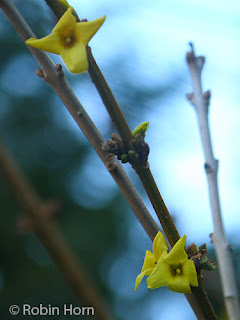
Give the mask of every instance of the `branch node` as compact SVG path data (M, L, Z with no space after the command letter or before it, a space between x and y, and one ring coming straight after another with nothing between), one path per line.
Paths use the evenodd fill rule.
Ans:
M43 79L45 78L43 77L45 77L42 69L37 69L35 73L36 73L37 76Z
M148 161L148 157L150 149L148 145L145 141L143 136L141 134L137 134L130 142L129 146L126 146L120 137L113 133L111 133L111 140L109 139L102 145L102 149L106 152L110 154L116 155L118 160L121 160L122 163L126 163L129 162L135 170L142 168L149 168Z
M60 203L57 201L50 201L42 205L42 208L39 208L39 209L41 216L42 221L47 224L50 221L54 219L59 212L60 208ZM36 227L36 223L32 217L31 218L29 214L26 213L22 213L19 217L16 222L16 229L17 233L23 234L27 233L32 232L34 231Z
M62 69L62 65L61 64L57 64L56 66L56 70L57 76L62 77L64 76L64 71Z
M188 93L187 95L186 93L186 97L191 103L193 100L193 95L194 97L193 93Z
M207 91L203 93L203 102L207 112L208 114L210 100L211 94L210 90L207 90Z
M206 162L204 165L204 167L206 174L210 174L213 170L212 166L208 163Z
M211 242L212 243L214 243L214 233L210 233L209 238L210 236Z
M83 117L83 113L79 110L77 112L77 116L81 118Z
M188 99L195 108L196 108L195 98L194 93L190 93L186 94L187 101Z
M204 92L203 97L204 101L209 104L210 99L211 95L211 94L210 90L206 90L208 91Z
M107 155L106 160L106 166L107 170L111 173L112 172L116 169L116 162L112 159L116 159L115 158L113 154L109 154L111 155Z

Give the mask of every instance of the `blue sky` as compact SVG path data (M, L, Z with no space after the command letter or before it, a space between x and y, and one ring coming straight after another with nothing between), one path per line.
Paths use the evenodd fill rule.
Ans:
M151 167L166 202L182 216L178 218L180 225L184 224L188 234L191 238L206 239L213 230L211 215L209 205L206 180L203 168L204 158L196 118L193 107L185 100L185 94L192 91L190 76L185 61L185 53L189 50L188 41L194 41L196 53L207 57L203 73L203 90L211 89L212 94L209 117L215 157L220 160L219 179L221 200L224 220L228 234L239 231L239 215L236 203L240 189L238 164L240 156L238 149L238 139L240 131L240 117L238 81L240 74L240 64L237 52L239 52L240 19L240 4L236 1L196 1L192 2L183 0L162 2L156 1L116 1L86 0L81 2L72 0L70 3L78 13L80 17L86 17L90 20L106 14L107 18L103 26L90 43L95 57L103 72L108 73L105 67L118 56L122 54L124 67L129 67L129 77L140 83L150 86L160 81L162 83L171 77L176 68L183 78L183 82L179 88L163 102L160 109L158 100L153 102L146 117L136 116L136 125L149 119L150 128L147 134L147 140L151 146L150 161ZM89 99L89 95L82 90L78 92L80 100L96 121L99 128L104 129L105 118L107 114L96 106L95 98ZM199 233L199 224L203 227ZM161 157L161 164L157 159Z
M102 28L90 43L97 61L103 73L108 74L107 66L120 54L123 58L125 67L129 67L129 77L140 83L150 86L170 78L174 71L178 70L184 79L179 89L162 102L154 101L146 116L136 115L136 125L149 119L150 127L146 138L151 147L150 160L151 168L167 205L175 213L180 232L187 234L189 241L204 242L210 245L209 233L213 232L213 227L207 189L207 183L203 167L204 162L202 148L194 109L185 98L185 94L192 91L190 76L185 61L185 53L189 50L188 41L194 41L196 53L207 57L203 72L203 90L211 89L212 94L209 117L215 157L220 160L219 175L219 184L223 218L227 234L231 243L239 243L239 209L237 203L240 192L240 175L239 171L240 155L239 150L240 122L240 92L239 88L240 70L239 54L240 44L240 3L234 0L226 1L211 1L197 0L193 2L185 0L165 1L144 1L70 0L69 2L81 17L86 17L90 20L106 14L107 18ZM184 308L178 308L178 315L167 302L159 318L159 308L154 297L151 308L152 320L159 319L191 319L192 312L185 301ZM104 131L104 119L108 115L97 108L95 98L89 99L89 95L80 90L77 94L90 114L95 119L100 130ZM107 188L112 188L112 180L104 173L98 177L98 183L105 182ZM182 303L180 295L166 293L166 299L172 299L172 303ZM114 274L126 257L122 257L111 267ZM128 293L129 288L119 288L119 296ZM151 205L146 201L149 210L153 213ZM94 184L94 174L91 182ZM115 279L110 277L110 283ZM135 228L140 230L138 224Z

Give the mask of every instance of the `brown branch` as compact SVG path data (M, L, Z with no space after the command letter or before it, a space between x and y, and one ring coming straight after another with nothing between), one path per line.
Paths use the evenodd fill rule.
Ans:
M98 320L102 320L113 319L113 317L107 309L100 294L97 292L84 268L75 256L62 237L54 222L48 218L55 206L45 205L35 192L24 176L13 161L8 155L2 142L0 140L0 170L2 174L14 195L16 200L27 214L34 232L37 236L52 258L56 265L63 274L66 280L81 303L94 308L94 313Z

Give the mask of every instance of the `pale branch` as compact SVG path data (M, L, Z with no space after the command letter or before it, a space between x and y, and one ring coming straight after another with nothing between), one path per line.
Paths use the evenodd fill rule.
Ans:
M56 69L46 53L29 47L29 49L41 66L42 70L38 71L38 75L51 85L63 102L96 151L119 186L122 192L139 220L142 224L152 241L159 230L158 226L149 213L146 208L136 190L130 181L122 167L114 157L110 157L102 150L102 146L105 141L100 133L78 100L67 82L59 65L58 65ZM207 320L216 319L215 314L203 288L201 282L199 288L193 288L193 295L185 295L199 320ZM13 4L10 0L0 0L0 6L10 21L24 41L35 35L32 32Z
M89 73L113 122L116 126L123 141L128 145L128 141L131 141L132 134L124 117L107 83L92 54L91 49L87 46L87 50L89 62ZM150 169L148 165L144 168L135 169L145 189L162 226L164 231L171 246L175 244L179 238L179 235L177 230L159 191ZM208 298L202 283L202 279L199 279L199 287L192 287L192 295L185 294L195 314L199 320L206 320L217 319L214 311ZM126 130L123 128L129 128Z
M220 205L217 176L218 172L218 161L214 158L209 127L208 114L210 95L210 90L203 93L202 86L201 75L205 60L205 58L201 56L196 56L194 52L193 45L191 44L192 51L188 52L186 57L192 79L193 89L193 93L186 96L191 102L195 108L205 157L205 170L207 177L210 201L214 227L214 232L211 237L213 243L215 247L219 269L225 303L228 315L230 320L235 320L239 319L239 305L232 257L232 251L230 246L227 241L225 234L222 218Z
M76 258L74 254L65 242L51 217L54 213L54 206L50 205L45 205L36 193L25 177L13 161L6 151L2 141L0 141L0 171L2 174L13 193L17 201L21 206L29 221L33 232L37 235L42 244L46 249L58 268L63 273L64 277L81 303L94 308L94 313L98 320L113 320L114 318L107 309L101 296L96 289L81 263Z
M89 62L89 73L110 116L126 146L128 145L132 138L132 134L124 117L107 83L92 54L91 49L87 46L87 50ZM147 166L142 168L137 168L133 166L141 181L145 189L167 237L171 246L173 246L179 238L178 232L171 217L159 191L148 164ZM217 319L214 311L208 298L202 283L202 279L199 279L199 288L192 287L192 295L185 295L192 307L198 319ZM190 296L194 300L189 300Z

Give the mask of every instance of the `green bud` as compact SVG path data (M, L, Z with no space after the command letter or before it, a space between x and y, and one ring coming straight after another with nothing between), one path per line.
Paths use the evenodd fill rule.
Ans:
M123 163L127 163L129 159L128 156L128 154L122 154L121 157L121 162Z
M203 254L206 254L207 252L207 248L206 244L204 244L199 247L199 251Z
M134 151L133 150L129 150L128 153L129 158L133 159L131 160L136 160L138 158L138 154Z
M122 141L120 137L118 137L115 133L111 133L111 137L113 141L120 142Z
M217 268L216 263L209 260L207 263L202 266L201 265L201 269L207 270L210 271L215 270Z
M132 133L133 137L135 138L137 134L139 134L143 137L145 137L146 131L148 130L149 126L149 122L145 122L141 124L134 129Z
M194 256L199 253L199 249L195 243L192 243L189 247L188 245L187 252L191 257Z
M199 263L199 265L200 269L209 270L209 271L217 269L216 268L216 263L211 261L211 260L208 259L206 255L203 255L200 260Z

